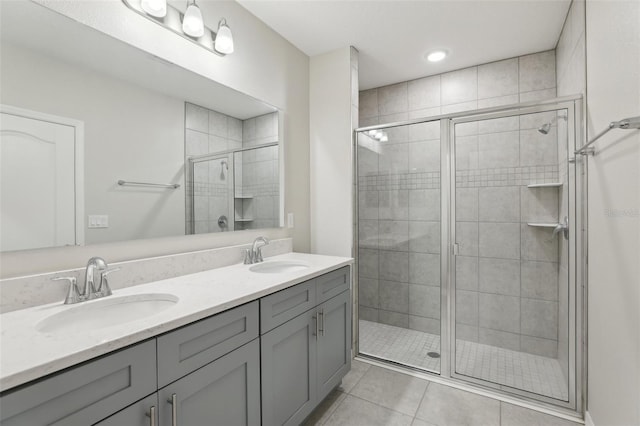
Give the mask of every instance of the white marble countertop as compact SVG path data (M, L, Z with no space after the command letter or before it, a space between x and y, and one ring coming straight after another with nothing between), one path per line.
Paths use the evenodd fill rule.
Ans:
M174 306L145 318L122 324L97 329L84 333L45 333L37 330L36 325L49 316L81 305L88 305L105 299L99 299L74 305L65 305L61 302L0 314L0 392L93 358L147 339L294 285L343 266L349 265L354 261L350 258L294 253L289 253L265 259L265 263L276 260L292 260L304 262L310 265L308 269L285 273L257 273L249 271L249 265L240 264L140 285L114 291L112 297L151 293L167 293L177 296L179 300Z

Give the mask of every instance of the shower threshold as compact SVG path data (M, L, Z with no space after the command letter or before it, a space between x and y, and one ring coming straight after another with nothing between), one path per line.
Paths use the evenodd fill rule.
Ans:
M568 400L568 388L558 360L550 358L463 340L456 340L456 373L463 375L492 382L508 388L515 388L563 401ZM362 354L418 369L436 373L440 373L440 359L428 356L429 352L440 353L440 336L419 331L363 320L359 320L359 349Z

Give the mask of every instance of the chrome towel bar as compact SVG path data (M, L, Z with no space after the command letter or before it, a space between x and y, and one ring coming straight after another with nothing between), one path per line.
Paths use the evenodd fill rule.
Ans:
M611 122L608 127L597 135L590 141L579 149L574 152L574 154L589 155L589 154L594 155L595 151L589 147L605 134L611 130L615 128L626 129L640 129L640 116L623 119L619 121Z
M180 187L180 184L164 184L156 183L138 182L126 181L122 180L118 180L117 183L121 186L137 186L152 187L163 188L176 189Z

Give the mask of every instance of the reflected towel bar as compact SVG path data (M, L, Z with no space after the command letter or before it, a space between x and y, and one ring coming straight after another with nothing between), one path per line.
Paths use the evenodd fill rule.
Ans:
M163 188L176 189L180 187L180 184L160 184L156 183L136 182L126 181L122 180L118 180L117 183L121 186L137 186L152 187Z
M611 130L615 128L626 129L640 129L640 116L623 119L619 121L611 122L608 127L597 135L590 141L582 147L574 152L574 154L589 155L589 154L594 155L595 153L594 149L589 147L605 134Z

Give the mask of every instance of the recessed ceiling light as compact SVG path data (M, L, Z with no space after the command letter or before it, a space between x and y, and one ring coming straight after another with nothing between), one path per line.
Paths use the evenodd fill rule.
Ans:
M442 60L447 56L447 52L443 50L437 50L430 52L427 56L427 60L431 62L437 62Z

